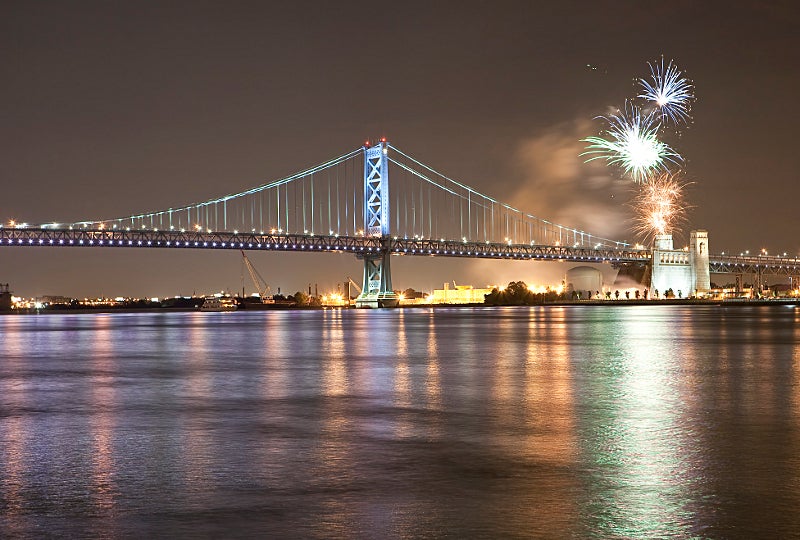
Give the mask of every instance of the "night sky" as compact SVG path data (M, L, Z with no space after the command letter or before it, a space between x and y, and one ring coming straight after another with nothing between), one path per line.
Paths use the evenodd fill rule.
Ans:
M635 78L649 75L648 60L673 59L696 84L692 125L668 141L685 157L691 212L677 243L685 242L691 228L709 229L711 252L800 252L800 187L796 168L800 74L800 8L796 2L489 2L287 2L282 7L272 2L3 2L0 6L0 173L0 219L42 223L118 217L200 201L272 180L356 148L366 139L386 136L397 147L456 179L541 217L621 240L631 240L628 184L612 169L597 163L583 164L581 139L599 133L603 123L595 119L636 94ZM159 296L241 288L238 252L0 248L0 282L9 282L16 294ZM451 280L482 285L518 279L544 283L564 272L564 264L475 262L410 257L392 259L395 288L429 288ZM250 258L275 289L290 293L318 282L321 292L350 275L360 282L361 264L352 255L254 254Z

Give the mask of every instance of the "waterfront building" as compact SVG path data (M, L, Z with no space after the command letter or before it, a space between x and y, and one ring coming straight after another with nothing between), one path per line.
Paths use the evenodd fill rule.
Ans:
M484 303L485 295L490 294L493 288L475 288L471 285L458 285L454 284L455 289L451 289L449 283L444 283L443 289L437 289L426 299L426 303L433 304L480 304Z
M574 291L603 291L603 279L602 274L599 269L583 265L571 268L566 272L565 281L567 292L571 294Z
M9 284L8 283L4 284L0 284L0 311L10 311L12 306L12 296L9 290Z

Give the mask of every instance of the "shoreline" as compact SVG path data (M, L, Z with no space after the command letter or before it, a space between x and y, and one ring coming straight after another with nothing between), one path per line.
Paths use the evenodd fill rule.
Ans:
M481 303L463 304L413 304L383 309L411 309L430 308L434 309L451 308L500 307L541 307L590 306L611 306L622 307L655 305L664 306L684 306L688 305L728 307L763 306L789 306L800 307L800 299L745 299L711 300L700 299L616 300L593 299L593 300L569 300L551 302L539 304L503 305L489 305ZM45 309L37 310L32 308L21 310L0 311L0 316L9 315L54 315L87 314L140 313L176 313L201 312L197 309L191 308L110 308ZM338 306L321 306L317 307L296 307L283 310L253 310L241 309L236 312L291 311L306 311L340 309L356 309L352 307Z

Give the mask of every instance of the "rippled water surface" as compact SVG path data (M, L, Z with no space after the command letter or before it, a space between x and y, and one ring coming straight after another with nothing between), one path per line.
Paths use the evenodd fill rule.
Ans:
M0 317L0 537L114 537L413 538L417 537L668 538L785 538L800 535L800 309L791 307L579 306L575 307L61 315Z

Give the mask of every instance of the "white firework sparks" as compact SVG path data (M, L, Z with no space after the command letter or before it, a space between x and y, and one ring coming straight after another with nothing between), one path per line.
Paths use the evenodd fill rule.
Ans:
M589 143L582 155L596 154L586 160L604 159L610 164L618 165L637 182L642 182L658 172L668 170L667 162L677 163L682 160L681 156L665 143L658 139L658 135L661 125L654 114L643 114L636 106L626 106L626 112L606 117L610 125L605 132L609 138L597 137L588 137L582 141Z
M691 103L694 99L693 86L672 61L665 65L663 56L660 62L649 64L651 72L651 80L638 79L643 91L637 97L643 98L656 104L661 112L662 118L671 120L674 124L686 123L691 119L690 114Z

